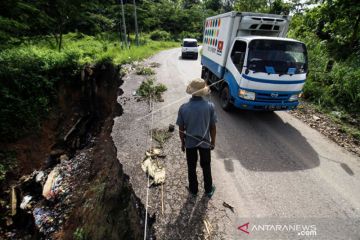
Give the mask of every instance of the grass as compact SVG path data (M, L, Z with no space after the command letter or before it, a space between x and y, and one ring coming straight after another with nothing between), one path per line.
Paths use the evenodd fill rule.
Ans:
M161 84L156 84L154 78L150 78L142 82L138 90L137 89L137 94L138 94L142 97L149 99L151 98L157 100L158 102L161 98L162 93L166 91L167 89L165 85L160 83Z
M146 44L138 46L132 45L129 49L123 48L120 42L116 40L109 38L105 39L100 37L79 35L81 36L80 40L77 34L73 33L65 37L64 42L64 51L70 51L76 49L80 54L79 63L82 64L87 63L102 62L100 61L111 59L114 64L120 64L129 63L134 61L138 61L149 57L154 54L162 50L178 46L178 43L174 42L158 41L153 41L149 39L146 40Z
M141 66L140 66L136 68L136 73L139 75L154 75L155 73L155 72L152 68Z
M153 137L159 144L161 148L162 148L165 143L172 135L167 129L153 129L152 132Z
M72 83L78 81L81 69L84 64L96 64L106 62L110 62L114 64L123 64L144 59L164 49L175 47L179 44L174 42L154 41L145 38L146 44L139 46L132 46L128 49L123 48L117 38L110 34L104 34L97 36L89 36L79 33L69 33L64 36L64 42L62 52L58 51L52 39L44 37L44 39L35 41L29 40L24 44L0 51L0 63L2 67L0 69L0 141L14 141L40 128L41 119L48 115L57 98L57 88L59 81L64 81L67 83ZM145 73L151 73L149 70Z

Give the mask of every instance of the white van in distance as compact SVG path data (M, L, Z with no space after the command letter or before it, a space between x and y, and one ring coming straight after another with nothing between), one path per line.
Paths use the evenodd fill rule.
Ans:
M183 59L188 57L196 59L198 58L198 44L196 39L188 38L184 38L181 45L182 47L182 52L181 56Z

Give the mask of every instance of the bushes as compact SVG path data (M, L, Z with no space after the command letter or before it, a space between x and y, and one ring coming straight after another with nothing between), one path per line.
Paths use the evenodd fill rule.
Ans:
M154 75L155 73L155 72L152 68L141 66L140 66L136 68L136 73L139 75Z
M33 129L39 127L39 120L49 112L50 107L56 96L56 85L59 79L66 78L71 78L77 73L78 67L78 55L73 52L65 52L61 53L47 49L32 47L25 47L25 48L6 50L0 53L0 62L1 66L0 73L0 137L2 141L11 141L27 133Z
M310 73L308 76L304 89L304 97L318 104L322 107L329 110L344 110L357 116L360 112L360 69L353 65L353 61L350 59L345 62L336 62L331 72L325 72L325 66L328 58L321 59L318 56L315 60L310 58Z
M192 33L184 31L180 33L179 36L179 40L181 40L185 38L195 38L193 39L201 40L202 33L200 32L194 32Z
M333 56L328 51L326 41L321 41L314 33L301 31L297 32L294 30L290 32L290 36L303 42L307 45L309 62L309 73L304 88L304 97L309 100L317 104L325 110L331 111L335 110L348 112L354 116L360 117L360 70L358 66L360 65L360 57L356 53L352 54L347 60L336 59L332 71L326 71L326 66L329 60L333 60Z
M165 31L161 30L156 30L152 32L149 35L151 40L158 41L168 41L172 40L171 34Z
M150 78L145 81L143 81L136 93L143 97L148 99L152 98L156 100L160 100L161 98L161 94L167 90L166 86L163 84L157 84L155 83L155 79L151 78Z
M45 40L39 41L36 43L14 47L0 52L0 142L6 142L15 140L38 128L39 128L42 118L48 114L57 96L57 84L60 80L70 82L78 79L79 72L82 65L86 63L91 63L112 62L116 64L121 64L148 57L160 50L179 45L172 42L148 41L147 45L136 47L134 46L129 49L121 49L119 42L110 40L112 38L104 36L96 37L75 33L71 33L64 36L64 47L62 52L58 52L55 47Z

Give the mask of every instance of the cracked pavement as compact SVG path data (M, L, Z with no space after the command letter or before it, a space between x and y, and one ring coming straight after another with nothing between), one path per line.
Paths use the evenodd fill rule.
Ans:
M300 236L295 232L266 231L262 233L250 231L251 239L359 239L360 209L360 177L360 159L335 144L318 132L286 112L266 113L240 111L236 110L230 113L224 112L220 107L217 95L213 93L210 98L214 102L218 116L216 149L212 152L212 171L214 183L217 187L215 194L210 200L203 196L201 168L198 164L199 194L195 199L187 194L187 171L185 155L180 149L180 143L177 132L164 144L165 159L160 161L166 167L166 180L163 191L164 201L164 211L162 212L161 200L162 196L161 186L149 188L149 213L155 220L153 226L155 239L240 239L248 236L237 228L243 224L250 221L250 227L257 223L310 224L316 225L318 235L308 237ZM144 77L132 73L125 77L122 87L124 94L118 99L124 110L124 114L115 119L112 136L117 150L118 158L128 176L137 196L145 203L147 178L140 166L146 150L150 145L149 134L150 122L149 107L146 102L137 100L132 94L139 86ZM165 84L168 89L164 94L164 102L156 103L154 109L154 128L167 128L169 124L174 124L179 106L190 98L185 92L187 82L196 77L200 77L201 68L199 60L180 60L180 48L163 51L144 62L145 65L154 62L160 63L160 67L155 69L157 81ZM223 201L234 207L234 213L223 206ZM210 228L204 221L210 222Z

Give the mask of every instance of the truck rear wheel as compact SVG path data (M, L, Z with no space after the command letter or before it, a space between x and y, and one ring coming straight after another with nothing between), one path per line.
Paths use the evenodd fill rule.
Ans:
M231 98L228 86L224 86L222 89L220 94L221 106L225 111L230 111L232 108L232 104L230 100Z

